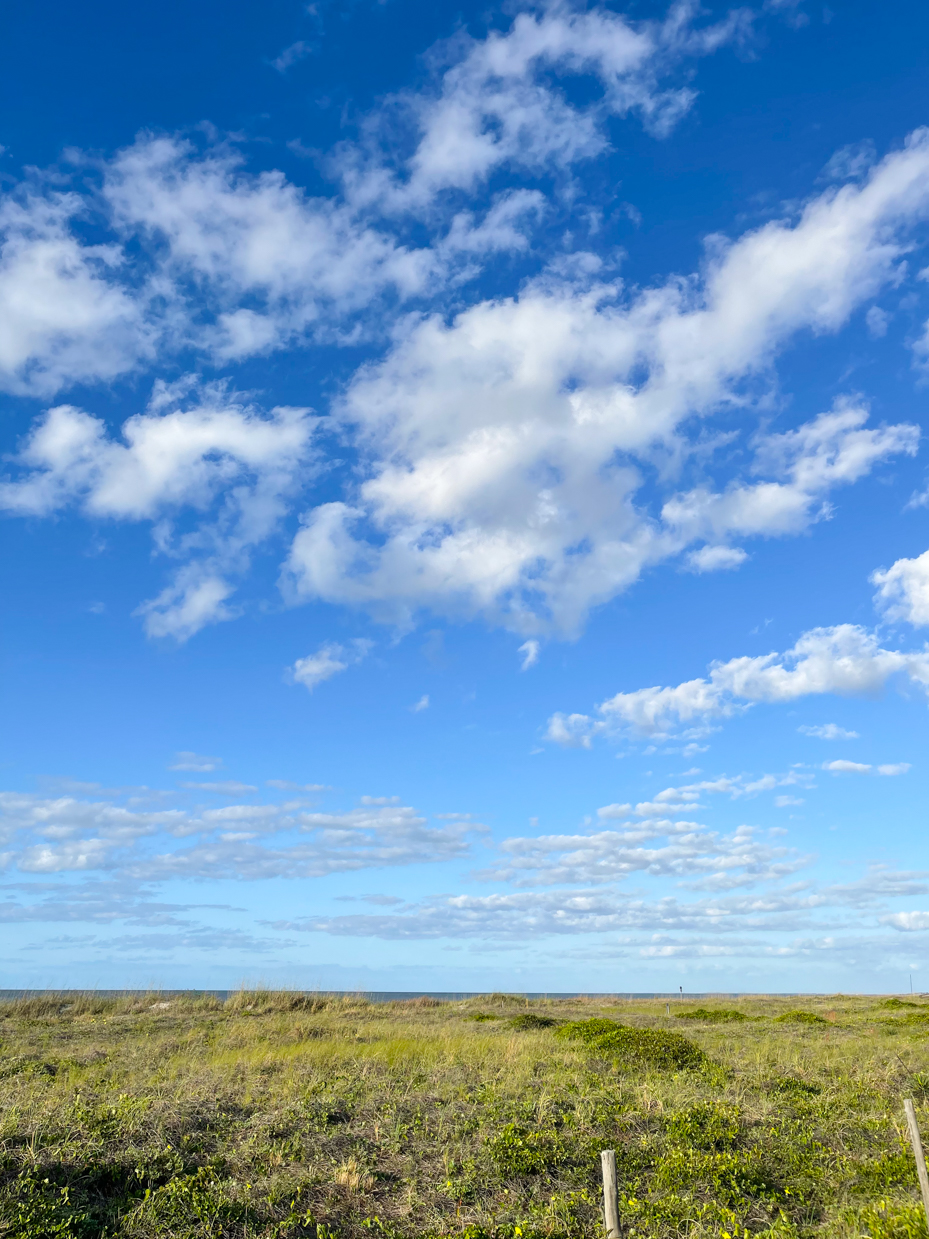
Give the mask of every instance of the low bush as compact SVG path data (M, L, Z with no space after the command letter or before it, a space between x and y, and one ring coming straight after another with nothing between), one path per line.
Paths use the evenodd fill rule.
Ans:
M523 1013L512 1018L507 1022L511 1028L521 1031L527 1031L551 1028L558 1024L555 1019L533 1013Z
M669 1069L698 1069L707 1065L708 1059L699 1047L679 1033L658 1029L636 1028L599 1017L590 1020L569 1022L559 1029L557 1035L582 1042L596 1053L632 1064Z
M789 1023L816 1026L821 1026L828 1025L829 1021L814 1013L801 1010L790 1010L775 1017L775 1022L780 1023Z

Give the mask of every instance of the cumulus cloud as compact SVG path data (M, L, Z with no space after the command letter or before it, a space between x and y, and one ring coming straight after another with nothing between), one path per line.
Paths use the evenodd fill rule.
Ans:
M0 510L18 514L47 515L74 506L94 520L152 521L157 550L165 557L184 561L163 593L138 608L150 635L186 640L206 624L230 618L235 612L226 604L234 588L227 578L247 569L252 549L275 533L294 495L309 476L311 443L316 421L306 409L278 407L265 415L218 386L198 387L189 380L171 387L157 382L147 410L126 420L119 435L112 435L103 421L71 405L54 406L36 420L14 460L15 475L0 483Z
M103 192L118 231L141 235L157 248L157 269L182 314L186 335L220 360L232 360L277 348L314 328L332 342L341 331L332 324L354 314L388 291L401 298L424 290L437 262L430 249L412 251L356 217L352 210L335 199L311 198L276 170L252 177L243 170L241 156L229 146L199 154L191 143L174 138L142 135L134 145L120 152L107 167Z
M394 346L383 361L361 368L337 412L370 456L370 475L354 493L311 510L292 547L288 568L297 596L361 605L394 622L408 620L421 606L456 615L481 613L518 631L576 631L590 608L630 586L645 568L702 543L710 549L691 566L735 566L729 539L796 534L829 514L828 496L836 487L851 484L894 455L915 452L919 431L911 424L868 428L866 404L850 397L798 428L756 439L748 476L716 487L700 486L667 494L658 519L635 506L645 467L660 459L688 460L692 448L682 425L738 403L744 408L777 354L798 331L833 332L896 274L911 228L929 214L929 131L921 131L875 167L865 182L829 190L809 202L796 218L772 221L729 244L716 239L702 274L623 296L621 285L596 276L596 262L566 277L553 271L527 283L518 296L477 303L454 317L413 316L398 324Z
M690 553L686 559L693 571L701 573L730 570L739 567L748 557L746 552L741 548L718 545L705 545L696 551Z
M637 113L651 133L665 136L696 98L691 87L661 83L680 62L704 56L745 35L751 22L747 11L738 9L718 24L700 27L695 24L698 8L688 0L674 5L664 21L635 23L603 8L587 10L556 0L533 12L518 13L509 29L476 41L461 34L444 48L446 64L437 74L432 90L396 97L387 112L392 128L401 123L412 139L413 152L396 168L384 159L384 131L375 116L369 126L368 147L344 149L338 162L351 202L394 210L424 210L442 190L475 191L501 165L533 173L567 166L600 154L608 143L601 123L607 116ZM581 109L550 85L552 76L592 77L601 91L595 103Z
M882 923L887 924L898 930L909 932L921 931L929 929L929 912L921 911L910 911L890 914L881 918Z
M16 394L46 396L73 382L108 381L153 357L156 337L148 322L147 293L122 287L118 278L126 258L118 243L82 244L73 227L74 217L84 214L87 205L77 193L46 192L34 191L0 197L0 389Z
M875 571L870 578L872 583L878 587L875 597L876 604L883 609L889 619L908 623L914 626L924 626L929 624L929 550L917 557L899 559L889 569Z
M294 682L302 684L311 691L320 683L358 663L364 659L374 644L367 639L356 639L348 645L333 643L325 643L314 654L298 659L289 670Z
M870 773L873 767L869 764L861 763L843 759L839 759L823 763L823 769L832 773Z
M113 434L100 417L64 402L35 423L0 494L6 512L48 516L71 504L92 519L152 521L158 552L178 565L162 590L137 609L150 636L180 640L241 613L235 590L254 553L298 508L307 510L287 556L282 582L289 601L320 599L362 607L392 624L412 624L424 608L459 617L481 615L528 638L578 632L590 610L632 585L649 567L672 560L698 573L738 569L750 538L795 535L830 515L833 493L916 446L918 431L908 424L869 426L866 401L856 395L781 433L758 432L758 403L771 392L773 363L799 333L834 333L905 274L903 262L929 212L929 131L918 130L881 161L845 151L828 172L845 180L735 238L710 237L700 269L633 287L616 278L616 252L586 252L572 218L573 252L561 252L537 225L572 207L550 188L606 149L609 118L632 115L660 138L694 102L688 65L745 35L751 20L742 9L708 25L694 3L676 3L661 20L643 22L554 0L475 40L462 33L434 53L423 90L379 102L361 137L332 154L341 190L314 196L275 170L253 174L234 143L142 134L128 147L83 169L80 190L66 190L63 170L0 198L0 389L43 397L75 383L100 383L192 349L218 366L284 348L365 343L370 353L335 403L333 423L358 463L320 505L302 494L313 473L314 418L304 408L263 411L218 389L158 389L151 405ZM525 255L532 275L509 295L480 299L460 292L486 261L503 251ZM900 561L875 581L890 612L922 623L918 561ZM739 430L707 437L700 423L740 410ZM562 86L586 77L586 103ZM297 43L281 54L280 69L306 49ZM92 245L80 234L85 221L105 241Z
M728 716L757 703L784 703L809 695L830 693L845 696L875 696L893 675L904 675L924 689L929 685L929 654L925 652L907 653L881 648L876 635L856 625L846 624L807 631L786 653L739 657L711 665L709 676L668 687L658 686L617 694L598 705L597 716L556 713L549 721L547 738L562 744L590 744L593 736L626 726L646 734L662 734L682 723L699 724L709 719Z

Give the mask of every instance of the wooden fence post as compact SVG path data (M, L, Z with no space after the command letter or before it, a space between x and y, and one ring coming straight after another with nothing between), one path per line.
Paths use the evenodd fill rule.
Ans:
M618 1189L615 1150L603 1150L601 1154L601 1164L603 1183L603 1215L605 1228L608 1239L620 1239L620 1231L618 1209Z
M925 1159L913 1101L907 1098L904 1103L910 1138L914 1153L922 1199L928 1226L929 1224L929 1176L927 1172Z

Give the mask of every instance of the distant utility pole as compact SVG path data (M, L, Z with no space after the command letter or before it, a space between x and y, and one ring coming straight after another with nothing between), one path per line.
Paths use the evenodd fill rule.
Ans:
M683 1000L683 991L682 986L679 987L680 993L680 998L682 1002Z

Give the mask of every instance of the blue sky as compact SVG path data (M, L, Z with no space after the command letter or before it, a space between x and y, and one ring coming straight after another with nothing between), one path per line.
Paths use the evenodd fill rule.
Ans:
M23 5L0 18L0 404L2 408L3 742L0 758L0 985L229 986L254 982L353 989L684 990L892 990L929 988L926 725L929 688L929 480L922 441L929 376L929 17L920 4L584 5L276 4Z

